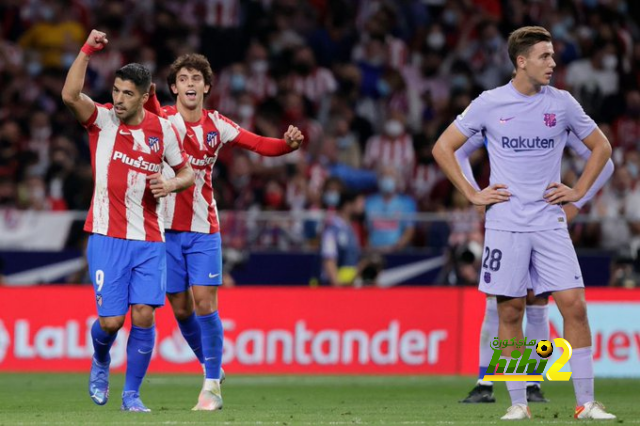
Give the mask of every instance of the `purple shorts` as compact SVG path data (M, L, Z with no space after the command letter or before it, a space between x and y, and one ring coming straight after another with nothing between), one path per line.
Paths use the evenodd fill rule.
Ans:
M536 295L575 288L584 287L582 275L575 251L567 229L561 229L533 232L515 232L487 229L485 235L485 244L482 261L479 290L489 295L496 295L512 297L525 297L528 285Z

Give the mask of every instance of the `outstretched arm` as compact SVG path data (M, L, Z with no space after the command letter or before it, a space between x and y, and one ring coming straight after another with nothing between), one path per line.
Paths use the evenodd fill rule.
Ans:
M88 38L68 72L62 92L62 97L63 101L72 112L80 123L85 123L91 116L95 109L95 105L92 99L81 92L83 88L86 73L90 57L94 53L104 48L108 41L105 33L96 30L92 30Z
M304 139L304 137L301 132L297 127L290 125L282 139L278 139L260 136L246 130L241 129L235 140L238 146L252 151L265 156L280 156L296 150L300 147Z

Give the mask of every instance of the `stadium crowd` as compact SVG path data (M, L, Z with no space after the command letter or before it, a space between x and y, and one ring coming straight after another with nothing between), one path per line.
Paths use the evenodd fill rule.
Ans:
M0 0L0 82L0 209L87 210L93 190L86 134L63 105L60 94L67 70L92 27L107 32L110 46L91 60L85 90L93 99L109 103L113 72L128 62L140 62L152 70L162 104L171 100L166 81L169 64L179 55L191 51L205 53L217 75L206 107L217 109L243 127L264 136L279 137L290 123L302 129L306 143L296 154L273 158L262 157L240 150L222 149L213 182L226 246L241 247L248 242L257 247L318 247L321 233L318 221L262 221L247 231L250 222L225 211L261 213L288 211L308 217L327 208L337 208L341 193L354 192L369 195L355 206L356 232L363 246L385 252L412 247L466 247L482 238L481 216L453 188L436 165L430 151L440 132L482 91L505 83L514 71L505 47L509 32L523 25L543 25L553 33L556 57L553 85L570 91L605 132L614 148L615 175L583 213L592 220L580 221L571 227L575 245L580 247L629 248L634 254L640 245L640 26L631 17L640 16L640 3L628 0L313 0L172 0L115 2L95 0ZM563 163L563 182L571 186L585 162L568 154ZM488 184L487 152L479 152L471 160L480 186ZM413 213L431 213L440 220L412 221Z

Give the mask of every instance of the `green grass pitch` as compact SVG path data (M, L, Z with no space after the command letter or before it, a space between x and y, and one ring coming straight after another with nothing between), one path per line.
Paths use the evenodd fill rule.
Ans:
M120 374L112 376L111 399L106 406L100 407L93 404L86 393L88 374L0 374L0 425L204 425L439 425L490 425L505 424L498 419L510 404L504 383L496 383L497 404L464 405L456 402L465 396L474 383L473 377L431 376L410 377L394 376L248 376L230 374L223 386L224 410L217 412L191 412L191 407L195 404L202 378L194 375L149 375L142 388L143 400L153 413L124 413L119 411L124 377ZM640 424L640 380L599 379L596 383L596 395L619 419L605 424ZM544 390L551 403L531 405L534 420L526 424L573 425L581 423L573 419L574 396L570 382L544 382ZM590 425L601 422L586 422Z

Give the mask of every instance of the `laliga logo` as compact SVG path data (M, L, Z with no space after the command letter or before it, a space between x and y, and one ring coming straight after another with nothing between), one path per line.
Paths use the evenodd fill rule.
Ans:
M1 363L4 359L6 355L10 342L10 338L8 333L7 332L2 320L0 320L0 361Z
M515 339L501 341L496 338L491 344L494 353L487 371L496 374L485 374L483 381L544 381L542 374L548 363L548 358L553 354L553 344L547 340L541 340L536 344L535 339L526 344L526 338L515 343ZM572 356L572 348L567 340L560 338L555 338L554 343L563 350L561 357L551 365L546 374L547 379L551 381L569 381L572 372L561 372L560 370ZM517 349L512 351L510 360L507 367L507 360L501 358L503 348L508 346L524 347L523 354ZM532 350L525 347L534 345L536 352L541 359L538 364L536 359L530 359Z

